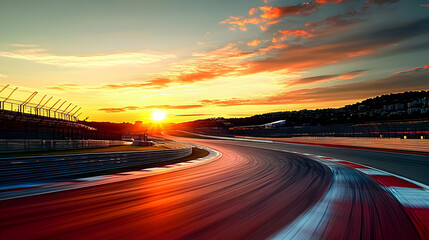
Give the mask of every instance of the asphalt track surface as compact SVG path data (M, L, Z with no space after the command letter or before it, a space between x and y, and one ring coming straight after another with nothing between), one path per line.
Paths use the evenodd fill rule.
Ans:
M327 156L334 158L342 159L360 164L366 165L392 173L399 175L424 184L429 185L429 157L420 155L396 153L377 151L354 149L309 145L285 143L276 143L274 142L269 144L254 142L240 142L239 145L249 146L261 148L287 150Z
M274 148L280 149L288 146L283 145L215 140L200 140L186 139L222 152L223 158L209 164L188 169L154 176L86 188L1 201L0 218L0 239L260 239L273 238L300 239L419 239L417 231L400 204L377 184L373 180L346 167L333 167L295 154L269 149ZM325 211L312 221L299 222L303 215L315 211L315 206Z

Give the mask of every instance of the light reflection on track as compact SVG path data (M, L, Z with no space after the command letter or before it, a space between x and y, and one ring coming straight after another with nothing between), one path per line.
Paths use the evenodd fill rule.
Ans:
M252 238L259 239L266 238L297 217L323 197L330 184L331 176L329 169L324 165L302 157L288 153L230 145L219 142L214 145L223 153L223 158L210 164L176 172L139 179L81 189L10 200L0 202L2 206L0 220L1 236L11 239L16 238L44 238L113 239L136 238L166 239L185 238Z
M60 239L245 239L264 239L274 235L286 226L293 224L312 210L326 195L333 179L331 171L328 166L301 156L289 153L233 144L226 141L191 140L198 143L215 149L223 153L223 157L217 161L206 165L175 172L144 178L74 190L17 199L2 201L0 213L0 238L5 239L53 238ZM347 181L338 181L337 174L333 185L347 190L337 194L337 201L329 203L329 214L318 222L308 222L305 227L318 225L323 226L314 233L313 238L346 237L350 239L358 239L368 237L407 236L411 239L417 238L416 232L400 205L374 182L344 167L342 171L347 171ZM399 231L404 235L394 235Z

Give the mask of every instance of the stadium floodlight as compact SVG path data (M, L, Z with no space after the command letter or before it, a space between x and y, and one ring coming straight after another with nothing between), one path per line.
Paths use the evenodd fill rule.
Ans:
M51 111L56 104L62 100L60 99L56 102L55 103L55 104L50 107L52 108L49 108L49 111ZM48 102L50 100L49 98ZM52 98L52 97L51 96L51 98ZM46 104L46 103L45 102L45 104Z
M31 100L39 93L36 91L32 93L21 105L21 106L25 106L26 105L30 102L31 102Z
M80 111L82 107L81 107L76 111L71 115L73 116Z
M0 90L0 93L4 91L5 89L9 87L9 84L5 85L7 86L4 86L2 90Z
M69 114L68 115L78 106L76 104L75 107L73 107L70 111L65 114Z
M3 101L6 102L18 88L17 86L9 95L9 96L4 99Z
M62 100L60 99L52 105L49 109L48 112L48 116L51 117L51 111L56 104Z
M38 107L42 102L47 95L44 95L42 99L40 101L36 106L35 108L39 108Z
M55 113L60 110L60 108L68 101L64 101L57 109L58 110L54 111Z
M73 104L71 103L64 109L65 110L60 113L62 114Z

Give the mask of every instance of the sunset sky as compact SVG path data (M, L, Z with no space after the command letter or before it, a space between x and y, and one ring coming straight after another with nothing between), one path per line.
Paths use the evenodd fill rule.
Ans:
M122 1L112 0L39 0L0 0L0 85L10 84L29 91L37 90L40 98L45 94L66 100L83 107L81 119L89 116L91 121L133 122L137 119L148 123L153 109L165 109L169 122L179 122L212 117L240 117L275 111L339 107L371 97L387 93L429 89L429 0L316 0L307 2L291 0L286 1L270 0L126 0Z

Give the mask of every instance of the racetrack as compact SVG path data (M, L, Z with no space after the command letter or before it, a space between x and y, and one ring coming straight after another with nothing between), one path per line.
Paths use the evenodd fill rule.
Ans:
M364 239L373 237L388 239L418 239L418 234L413 224L400 204L373 180L349 168L320 163L300 155L264 148L283 148L267 143L236 142L220 140L208 140L186 139L224 153L222 158L209 164L175 172L92 187L9 200L1 201L0 220L0 239L181 239L265 239L269 237L282 238L289 236L296 238ZM302 219L313 219L306 222Z

